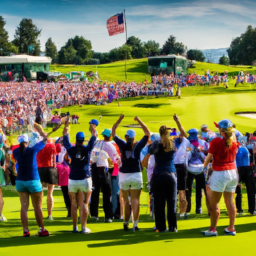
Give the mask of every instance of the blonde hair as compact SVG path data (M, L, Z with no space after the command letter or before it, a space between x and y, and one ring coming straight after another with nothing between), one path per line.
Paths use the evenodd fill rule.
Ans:
M220 128L220 133L225 133L226 145L227 148L231 147L233 143L233 137L234 127L230 127L225 129L224 128Z
M164 151L167 152L175 150L174 141L173 143L173 138L169 136L169 132L167 131L171 130L171 129L165 126L161 126L159 130L160 135L161 139L161 142L164 148Z

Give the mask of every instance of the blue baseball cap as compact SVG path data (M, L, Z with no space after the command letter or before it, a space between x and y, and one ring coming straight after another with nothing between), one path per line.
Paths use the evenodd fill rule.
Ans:
M225 129L229 128L233 126L233 124L230 120L226 119L222 120L218 123L219 128L221 128Z
M105 129L101 134L104 136L109 137L111 136L112 131L109 129Z
M126 136L128 136L130 138L134 138L136 136L136 132L133 130L129 130L126 132Z
M198 130L195 128L190 129L187 133L189 134L188 140L190 141L194 140L198 140Z
M85 139L84 134L83 132L78 132L76 135L76 140L79 141L84 141L84 137Z
M99 121L96 119L92 119L89 123L89 124L93 124L97 126L99 125Z
M191 129L186 133L191 134L198 134L198 129L194 128Z
M18 137L18 142L20 143L24 142L28 143L29 141L28 135L27 134L23 134Z
M160 141L161 139L159 134L157 133L153 133L152 135L151 133L150 140L150 141L154 142L155 141Z

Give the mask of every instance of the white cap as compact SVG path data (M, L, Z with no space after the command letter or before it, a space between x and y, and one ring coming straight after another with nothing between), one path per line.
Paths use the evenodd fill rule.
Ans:
M18 137L18 142L20 143L24 142L28 143L29 141L28 135L26 134L24 134Z
M209 127L205 124L204 123L201 127L201 129L206 128L207 128Z

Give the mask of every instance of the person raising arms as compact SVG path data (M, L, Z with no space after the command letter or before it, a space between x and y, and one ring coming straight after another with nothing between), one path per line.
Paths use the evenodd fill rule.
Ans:
M74 146L71 145L68 132L69 126L69 122L66 122L63 132L63 143L71 160L70 173L69 177L68 188L71 198L71 213L73 221L73 233L78 233L77 221L78 223L77 213L78 203L80 207L80 217L81 221L82 229L81 233L88 234L92 231L86 227L88 215L89 213L88 206L92 191L92 181L88 163L89 159L89 155L95 143L96 139L96 126L92 124L90 125L90 129L92 136L87 146L83 145L85 139L83 131L76 134L76 145ZM78 197L78 202L76 201Z
M124 201L125 211L124 230L128 231L129 227L128 226L131 213L129 201L129 194L131 197L131 204L133 215L133 231L138 231L139 212L141 191L143 184L140 162L140 153L147 143L147 142L150 137L150 132L146 125L141 121L139 117L135 117L133 121L137 121L142 128L145 135L139 142L135 141L136 132L133 130L128 130L125 135L125 141L119 138L116 134L116 130L123 119L125 115L121 114L119 118L112 128L112 133L114 140L119 147L121 154L122 165L119 171L119 184Z
M19 194L21 205L21 220L24 231L23 237L29 237L30 233L28 227L28 218L27 214L29 206L29 195L31 195L32 202L37 223L40 229L38 236L42 237L49 236L49 232L44 228L43 220L42 207L42 200L43 196L42 187L38 171L37 160L37 153L44 148L47 142L47 137L53 132L57 130L59 126L55 128L48 134L47 134L35 124L35 128L37 128L39 133L44 139L32 147L28 147L29 143L28 135L24 134L18 137L18 140L20 144L18 148L13 151L13 156L19 167L18 172L16 183L16 188Z

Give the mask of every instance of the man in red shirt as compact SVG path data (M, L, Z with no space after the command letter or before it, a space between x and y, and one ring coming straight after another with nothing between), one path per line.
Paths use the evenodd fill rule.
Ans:
M227 209L230 222L228 227L224 231L226 235L236 235L236 231L234 226L236 213L236 209L233 201L234 195L238 181L238 175L235 162L238 149L236 138L234 134L234 126L230 120L225 119L219 122L218 126L220 133L223 138L214 138L210 144L209 152L204 164L204 171L207 177L207 166L213 158L212 166L213 172L209 180L209 185L207 195L209 199L209 211L210 215L211 223L210 229L201 233L207 236L217 236L218 234L216 230L217 223L219 218L220 212L218 205L223 193Z
M37 162L39 173L40 175L42 172L49 171L54 171L50 169L57 167L56 166L55 159L55 157L58 154L56 150L55 144L51 143L47 143L43 149L37 154ZM48 192L47 195L47 202L48 218L49 220L53 220L52 214L53 204L54 204L53 195L54 185L52 184L47 183Z

